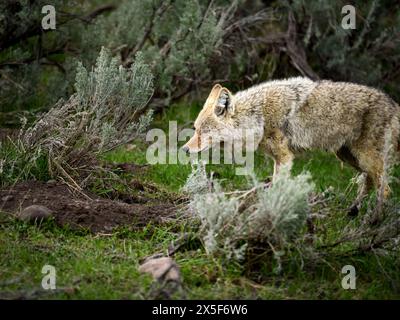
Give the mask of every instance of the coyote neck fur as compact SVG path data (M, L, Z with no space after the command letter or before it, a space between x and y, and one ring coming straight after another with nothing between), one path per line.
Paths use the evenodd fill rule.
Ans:
M287 123L306 102L308 97L319 83L306 78L298 78L266 82L250 88L246 90L237 92L234 96L234 100L239 112L241 121L243 121L243 115L248 114L248 121L251 121L253 126L263 126L264 133L268 134L268 132L278 129L284 130ZM259 114L262 114L263 122L257 121Z

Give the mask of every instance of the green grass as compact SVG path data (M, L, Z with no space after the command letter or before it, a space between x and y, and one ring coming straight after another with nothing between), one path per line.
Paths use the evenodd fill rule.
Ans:
M167 249L168 245L189 227L185 225L148 226L139 231L131 231L129 226L113 232L111 236L97 235L57 227L54 222L50 221L41 226L28 225L4 215L0 215L0 298L81 299L149 299L157 297L150 276L138 273L139 260L155 252ZM317 264L306 264L302 269L300 257L295 253L291 255L282 273L278 275L271 271L271 261L266 261L259 269L247 274L241 265L224 262L209 256L201 247L179 252L174 257L181 269L184 291L176 294L172 298L206 299L354 299L400 299L400 256L398 252L382 256L372 253L368 253L338 258L336 254ZM330 204L331 215L323 224L325 231L320 240L326 242L333 241L347 224L358 225L360 218L349 220L345 211L355 193L354 187L347 195L343 194L355 172L350 168L342 165L333 155L321 152L313 152L295 159L293 174L297 174L304 170L310 170L318 192L333 186L334 197ZM179 192L191 170L190 165L151 165L135 178L153 183L170 192ZM105 156L104 160L109 162L146 164L146 143L137 142L131 151L121 148ZM249 183L245 177L235 175L234 165L212 165L207 169L214 171L227 189L244 188ZM42 268L46 263L56 266L58 291L41 291ZM196 106L178 114L174 110L155 121L155 126L164 127L167 120L177 118L180 125L187 123L196 116ZM341 286L341 268L346 264L354 265L357 273L357 290L344 290ZM272 163L258 152L255 158L255 171L258 178L264 179L272 174ZM397 181L393 188L395 202L400 198ZM394 174L399 177L399 167ZM45 174L42 169L39 176Z
M0 275L1 297L5 298L80 299L153 299L151 278L138 272L139 260L153 253L157 247L165 249L177 235L171 228L149 226L137 233L124 229L114 232L112 236L98 236L57 228L51 221L40 227L23 224L4 217L1 224L0 241L1 268ZM174 298L205 299L289 299L320 299L399 298L400 268L399 255L381 257L373 255L355 256L339 260L332 259L319 265L302 269L295 261L279 276L266 272L260 272L262 276L261 281L244 276L241 267L232 263L227 265L206 255L202 249L180 252L174 257L180 267L184 284L184 295L178 293ZM55 266L57 274L57 292L40 290L42 277L41 270L46 263ZM341 288L341 267L347 264L354 265L357 271L357 289L348 291ZM72 292L64 289L75 288Z
M51 178L48 171L48 160L46 156L42 154L37 154L32 160L28 155L28 153L16 138L0 142L0 186L5 185L9 185L19 181L34 179L46 181Z

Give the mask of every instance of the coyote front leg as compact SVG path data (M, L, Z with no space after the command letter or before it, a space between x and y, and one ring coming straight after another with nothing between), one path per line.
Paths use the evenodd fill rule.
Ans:
M262 143L262 145L269 156L271 156L274 161L274 170L272 180L275 181L277 175L282 167L286 167L290 170L292 166L294 155L289 148L288 140L283 134L280 130L274 130L266 137Z

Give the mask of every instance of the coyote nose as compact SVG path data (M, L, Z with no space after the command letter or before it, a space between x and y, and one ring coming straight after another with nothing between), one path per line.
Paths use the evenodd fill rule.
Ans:
M185 146L183 146L182 149L184 152L189 153L189 147Z

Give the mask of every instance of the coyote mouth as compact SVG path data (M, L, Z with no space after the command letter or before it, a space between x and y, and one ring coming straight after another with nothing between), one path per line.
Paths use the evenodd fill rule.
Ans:
M210 146L206 146L200 149L192 150L187 147L184 146L182 149L188 154L197 154L210 148Z
M211 146L206 146L204 147L199 149L193 152L188 151L190 152L188 153L194 153L192 154L196 153L199 153L207 150L210 149Z

